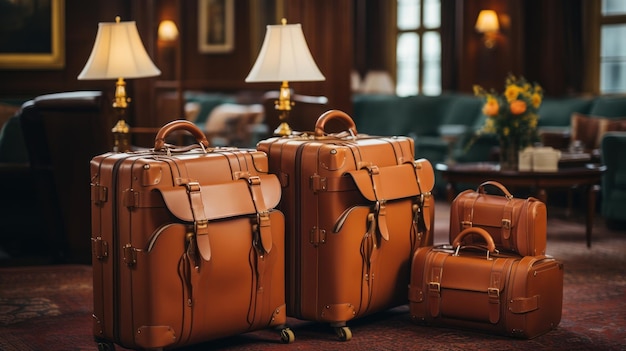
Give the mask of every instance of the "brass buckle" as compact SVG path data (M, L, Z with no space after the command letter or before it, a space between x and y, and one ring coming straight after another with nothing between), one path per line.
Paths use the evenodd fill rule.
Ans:
M488 295L490 298L494 298L499 299L500 293L500 292L498 288L488 288L487 291Z
M436 282L429 282L429 291L434 292L440 293L441 289L440 283Z
M507 219L502 219L502 225L503 229L509 230L511 227L511 220Z

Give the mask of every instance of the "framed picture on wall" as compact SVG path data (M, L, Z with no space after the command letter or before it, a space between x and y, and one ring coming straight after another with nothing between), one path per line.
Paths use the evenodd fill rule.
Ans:
M234 0L199 0L198 7L198 48L201 53L224 53L231 52L234 48Z
M0 7L2 11L0 18L3 24L0 28L0 69L59 69L65 66L65 15L65 0L24 0L18 1L0 0Z

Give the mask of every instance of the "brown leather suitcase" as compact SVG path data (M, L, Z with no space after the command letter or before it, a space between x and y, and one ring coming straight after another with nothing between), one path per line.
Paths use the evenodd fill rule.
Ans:
M409 281L409 264L414 251L418 246L432 245L433 235L434 201L430 192L434 184L434 173L431 163L424 159L414 160L414 141L407 137L376 137L358 134L353 121L346 113L332 109L319 117L314 132L303 132L297 135L269 138L258 143L257 149L268 153L270 172L277 174L282 186L282 198L278 208L286 215L287 314L300 319L331 323L341 340L350 340L351 332L345 323L352 319L407 303L406 288ZM346 132L327 134L324 129L328 122L346 126Z
M498 250L512 251L524 256L545 255L547 243L547 214L546 205L532 196L526 199L514 198L504 185L495 181L486 181L478 186L477 190L466 190L458 194L452 202L450 212L450 243L464 229L471 226L484 228L491 236ZM464 240L464 244L469 244L481 242L481 237L477 235L467 235ZM486 186L492 186L500 190L502 195L487 194L485 190Z
M94 157L91 162L92 218L92 249L94 301L93 332L99 346L108 347L115 343L127 348L150 349L173 348L265 328L280 328L283 342L293 342L294 334L285 326L286 318L284 274L284 215L276 208L280 198L280 185L275 175L268 174L267 156L260 151L231 148L209 148L204 134L189 121L175 121L164 126L157 135L154 149L127 153L108 153ZM188 130L198 141L198 145L174 150L163 142L171 131Z
M497 253L494 242L484 228L470 227L462 231L454 240L452 245L419 248L413 257L411 279L409 287L409 307L411 316L414 321L421 324L446 327L455 327L521 338L532 338L548 332L557 327L561 319L563 292L563 264L556 259L542 255L535 256L505 255ZM487 248L461 246L465 235L480 235L487 244Z

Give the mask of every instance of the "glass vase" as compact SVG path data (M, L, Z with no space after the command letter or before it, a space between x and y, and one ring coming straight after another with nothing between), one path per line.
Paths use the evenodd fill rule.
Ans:
M507 171L514 171L518 170L519 144L516 140L512 139L501 138L500 141L500 159L499 157L500 170Z

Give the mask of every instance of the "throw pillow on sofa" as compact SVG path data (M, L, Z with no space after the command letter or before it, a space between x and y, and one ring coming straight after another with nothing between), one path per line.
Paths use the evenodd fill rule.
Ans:
M573 113L571 116L571 141L581 141L585 149L589 150L598 149L600 145L603 135L608 131L626 131L626 118L610 118L598 116L587 115L579 113Z

